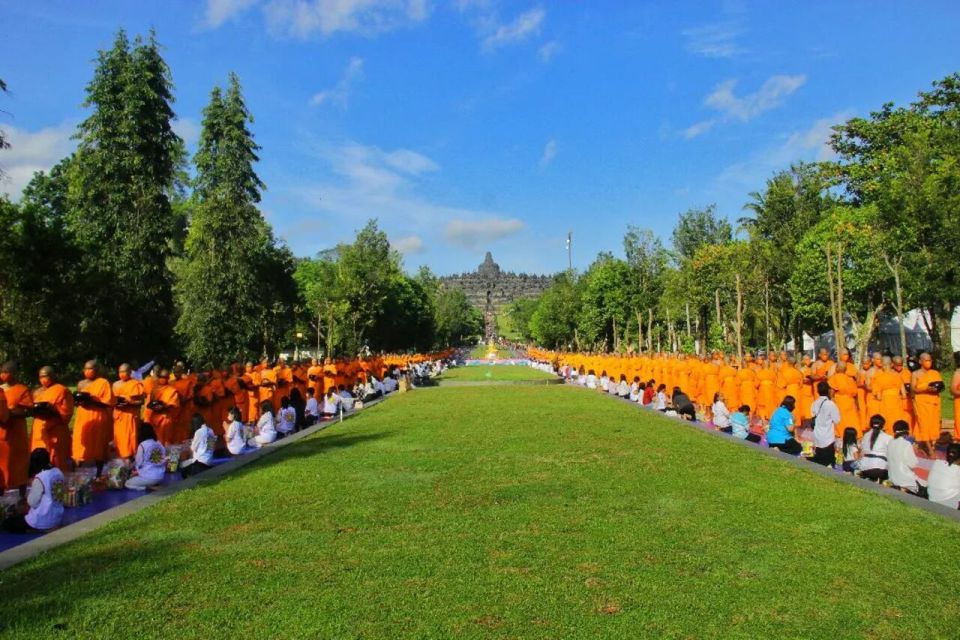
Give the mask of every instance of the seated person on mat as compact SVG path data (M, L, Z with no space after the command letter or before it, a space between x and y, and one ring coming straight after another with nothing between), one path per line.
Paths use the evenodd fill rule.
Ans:
M30 510L24 515L19 513L10 516L3 521L2 528L8 532L21 533L46 531L60 526L64 512L63 497L65 489L65 479L63 473L56 467L52 466L49 452L44 448L36 448L31 452L29 462L29 475L33 480L26 498Z
M691 421L696 421L696 413L694 405L688 396L678 387L674 387L673 391L672 404L674 409L681 418Z
M228 414L228 420L225 426L225 437L227 448L231 455L240 455L245 448L246 444L244 437L244 426L241 420L242 416L240 409L236 407L232 407Z
M737 412L734 412L730 417L731 433L734 437L755 443L760 442L761 438L757 435L749 432L749 419L751 408L747 405L742 405Z
M889 445L893 438L882 430L886 420L882 415L876 414L870 418L870 430L863 435L861 442L860 476L873 481L885 481L888 477L888 461L887 457Z
M725 403L725 399L721 391L714 394L712 408L712 421L714 426L721 431L727 433L732 433L731 420L731 414Z
M277 437L272 405L270 401L263 401L261 404L261 415L256 426L256 435L248 441L248 445L252 447L259 448L275 441Z
M138 427L138 446L136 452L134 474L126 481L125 488L139 490L145 490L158 484L163 481L166 470L166 452L163 446L157 441L153 427L148 423L141 423Z
M795 407L795 400L794 396L786 395L781 404L774 412L767 427L767 438L768 446L793 455L798 455L802 450L802 446L793 436L795 427L792 413Z
M195 413L191 419L191 426L192 434L191 449L192 457L181 465L181 476L185 478L195 475L211 468L217 437L211 428L205 423L201 414Z

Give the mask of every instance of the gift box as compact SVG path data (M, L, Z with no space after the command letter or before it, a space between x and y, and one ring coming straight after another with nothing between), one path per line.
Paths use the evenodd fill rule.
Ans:
M182 449L182 445L170 445L167 450L167 471L170 473L176 473L180 467L180 456Z
M121 459L115 459L108 463L105 469L105 479L107 489L123 489L130 476L130 469L125 461Z

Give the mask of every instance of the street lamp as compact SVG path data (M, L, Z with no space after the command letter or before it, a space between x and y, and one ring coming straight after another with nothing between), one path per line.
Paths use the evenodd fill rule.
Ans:
M298 331L295 335L296 335L295 353L295 361L299 361L299 344L303 337L303 333Z

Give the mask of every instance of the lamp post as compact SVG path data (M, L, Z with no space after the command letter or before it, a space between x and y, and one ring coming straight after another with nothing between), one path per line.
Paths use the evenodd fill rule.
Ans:
M295 351L295 355L294 357L295 361L299 361L299 344L303 337L303 333L298 331L295 335L296 336Z

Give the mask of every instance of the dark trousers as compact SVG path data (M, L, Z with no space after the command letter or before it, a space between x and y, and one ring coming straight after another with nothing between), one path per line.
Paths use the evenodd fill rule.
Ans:
M181 468L181 474L183 478L187 478L191 476L196 475L204 471L211 469L212 467L203 463L195 460L192 464Z
M835 445L832 444L828 447L816 447L814 455L811 459L811 461L825 466L832 466L835 462Z
M884 469L872 469L868 470L861 471L861 477L877 482L886 480L888 477L888 470Z
M758 435L752 433L748 433L745 439L746 440L753 443L758 443L761 441L761 437Z
M781 444L769 444L769 447L778 449L791 455L798 455L802 450L802 445L794 439L791 438Z

